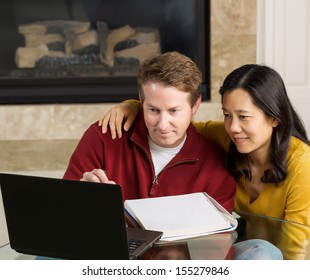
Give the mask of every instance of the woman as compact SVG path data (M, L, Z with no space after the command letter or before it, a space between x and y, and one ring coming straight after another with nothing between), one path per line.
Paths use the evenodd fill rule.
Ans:
M285 86L279 74L274 70L266 66L250 64L236 69L226 77L220 90L224 118L224 122L214 121L195 123L196 129L206 137L215 141L222 145L227 152L227 168L237 181L238 185L234 208L235 211L261 215L291 221L295 223L269 223L260 235L256 234L258 227L248 219L247 232L248 237L257 237L269 240L281 249L285 259L303 259L306 253L305 248L310 237L310 228L292 226L296 223L310 226L310 143L303 125L288 97ZM101 121L105 133L109 121L112 135L121 137L121 122L126 118L124 126L125 131L131 125L140 104L136 101L130 100L109 111ZM281 235L273 235L272 230L280 231Z

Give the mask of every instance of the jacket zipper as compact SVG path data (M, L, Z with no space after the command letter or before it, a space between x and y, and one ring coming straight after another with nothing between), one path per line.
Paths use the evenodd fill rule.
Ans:
M152 187L154 185L158 185L158 178L161 173L162 175L163 170L164 172L165 170L177 165L184 163L196 161L198 160L188 160L186 161L180 161L176 163L170 165L166 165L161 171L161 172L157 174L159 175L155 175L152 183ZM154 166L153 164L153 169L155 174ZM153 163L152 160L151 162Z
M152 186L157 185L158 185L158 178L161 173L165 170L169 168L182 163L189 162L197 161L198 159L189 160L183 161L178 162L164 167L161 172L157 175L155 175L155 170L154 165L152 159L149 155L148 151L140 144L136 142L136 144L142 148L150 161L152 165L154 176L154 178L152 182Z

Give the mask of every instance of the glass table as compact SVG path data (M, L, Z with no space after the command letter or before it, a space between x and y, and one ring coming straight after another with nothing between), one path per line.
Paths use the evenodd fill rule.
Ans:
M239 240L246 239L253 239L255 238L269 241L280 249L283 255L284 259L299 260L310 259L310 228L309 226L289 221L266 216L239 212L237 213L242 219L238 226ZM243 231L240 229L243 225Z
M234 231L231 232L209 235L184 240L169 242L160 242L146 252L140 259L166 259L168 255L171 259L181 259L204 260L221 260L230 259L233 257L232 246L237 237L237 233ZM21 254L12 249L8 243L0 248L0 260L34 260L35 256L31 255Z
M310 227L308 226L292 222L271 217L245 213L236 213L243 219L239 222L238 233L235 231L227 233L216 234L193 238L186 240L167 243L162 242L149 249L142 257L142 259L166 259L170 254L170 258L175 259L210 260L218 260L233 259L233 249L232 244L238 241L249 239L262 239L271 242L281 250L285 259L310 260ZM8 260L19 259L30 260L35 258L34 256L21 254L12 249L8 243L0 248L0 260Z
M232 259L234 255L232 244L236 241L238 236L236 231L214 234L192 238L185 240L174 241L168 242L163 241L156 244L142 256L142 259L161 260L165 259L182 260L223 260Z

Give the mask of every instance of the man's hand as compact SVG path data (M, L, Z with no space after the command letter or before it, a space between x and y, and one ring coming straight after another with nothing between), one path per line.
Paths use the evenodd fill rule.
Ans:
M80 180L81 181L85 181L101 183L116 184L114 181L110 181L107 176L104 170L100 169L95 169L90 172L85 172Z

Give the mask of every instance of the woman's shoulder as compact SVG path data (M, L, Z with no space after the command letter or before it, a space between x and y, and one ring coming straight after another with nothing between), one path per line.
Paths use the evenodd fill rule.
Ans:
M294 153L302 154L303 153L310 153L310 146L306 143L300 139L294 136L291 137L289 152Z
M300 165L300 164L304 165L305 164L310 167L310 146L306 143L299 139L299 138L292 136L288 153L287 157L288 163L289 164Z

